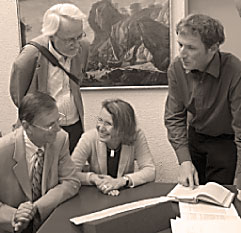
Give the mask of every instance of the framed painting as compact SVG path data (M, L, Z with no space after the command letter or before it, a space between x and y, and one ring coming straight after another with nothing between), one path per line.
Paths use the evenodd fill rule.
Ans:
M169 18L170 4L169 0L85 0L43 0L39 1L33 0L18 0L19 18L21 33L21 42L23 46L30 40L39 35L41 31L42 18L45 11L54 4L67 2L76 5L86 16L84 29L86 33L85 39L90 41L90 52L88 69L87 74L83 81L83 88L94 87L150 87L162 85L167 85L167 70L170 59L170 42L169 29L170 22Z

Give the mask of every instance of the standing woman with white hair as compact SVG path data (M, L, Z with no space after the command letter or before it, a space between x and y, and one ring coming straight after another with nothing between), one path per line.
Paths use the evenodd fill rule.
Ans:
M70 152L71 154L75 146L84 130L84 112L81 93L78 85L73 81L69 77L64 71L57 66L53 66L45 56L33 45L27 44L23 49L13 64L12 68L10 84L10 93L14 104L18 107L21 100L27 93L37 91L46 92L55 98L59 111L66 116L60 123L61 127L69 134L70 146ZM89 52L89 42L84 39L85 33L83 30L83 22L86 17L79 8L72 4L64 3L54 5L46 11L43 17L42 32L43 34L31 40L46 48L55 56L60 64L68 71L76 76L80 84L87 68Z

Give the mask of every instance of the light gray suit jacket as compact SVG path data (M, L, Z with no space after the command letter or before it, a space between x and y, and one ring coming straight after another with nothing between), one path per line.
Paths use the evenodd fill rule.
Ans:
M26 159L24 138L23 137L23 128L21 127L16 130L1 138L0 139L0 218L0 232L3 233L13 231L11 223L12 219L17 207L23 202L32 201L32 197L31 184ZM67 133L62 130L57 133L57 137L54 143L46 146L45 150L45 154L42 184L42 197L35 202L38 208L42 222L48 217L48 216L59 204L73 196L78 192L80 185L76 172L74 164L71 159L69 154L68 139Z
M133 186L136 186L148 182L155 181L155 166L153 162L152 156L147 143L144 133L139 129L137 132L137 138L133 145L122 145L118 169L117 177L121 177L126 174L132 180ZM91 185L89 178L91 173L102 174L107 174L107 149L106 144L100 141L98 137L98 133L96 129L92 129L83 134L76 147L71 157L75 164L82 184ZM90 172L82 172L87 160L90 167ZM139 169L138 171L134 172L134 161L136 161Z
M39 52L37 48L31 45L26 45L18 56L13 64L11 72L10 83L10 94L13 101L18 108L22 99L28 92L32 92L37 90L43 92L48 93L47 82L48 84L48 67L49 61ZM89 42L83 40L81 43L81 47L80 51L76 56L71 59L71 65L70 72L81 80L82 80L83 76L83 71L85 72L87 68L89 53ZM78 85L70 79L70 89L74 97L75 104L79 114L82 124L84 123L84 112L82 99L80 89ZM37 42L48 49L49 38L45 36L40 36L32 40ZM83 127L84 130L84 124Z

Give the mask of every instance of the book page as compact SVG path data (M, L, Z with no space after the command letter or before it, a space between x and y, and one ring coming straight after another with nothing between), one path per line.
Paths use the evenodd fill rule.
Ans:
M229 207L231 203L232 203L235 196L235 193L230 192L229 195L228 194L225 200L224 199L223 206L225 207Z
M220 204L222 205L227 197L231 192L229 190L222 186L218 184L213 182L209 182L200 189L200 193L198 194L198 198L201 200L207 201L211 198L213 200L215 200L215 203Z
M234 194L224 187L220 185L213 182L210 182L205 185L201 185L197 186L195 186L194 190L189 187L182 186L181 184L177 184L173 189L167 196L170 197L174 197L177 199L176 200L188 202L197 202L197 198L199 200L206 201L212 203L213 203L227 207L229 207L233 199L234 195Z
M170 197L174 197L178 199L178 200L182 200L183 199L187 201L190 200L195 200L198 194L201 191L202 185L197 186L193 189L189 188L191 187L186 187L180 184L177 184L168 194L167 196Z

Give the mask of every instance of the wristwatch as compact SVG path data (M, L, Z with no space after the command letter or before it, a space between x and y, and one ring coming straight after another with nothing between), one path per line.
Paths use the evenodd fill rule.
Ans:
M128 176L123 176L123 178L126 182L124 186L125 187L129 187L129 183L130 181Z

